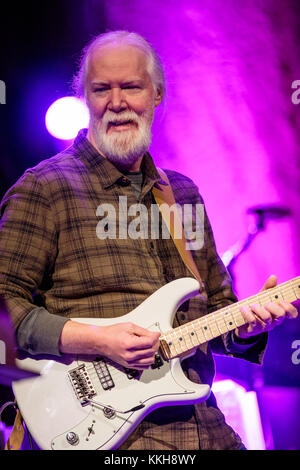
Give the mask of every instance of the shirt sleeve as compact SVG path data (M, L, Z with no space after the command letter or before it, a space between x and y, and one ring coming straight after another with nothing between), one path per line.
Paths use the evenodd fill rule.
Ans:
M46 309L38 308L34 302L34 296L36 292L43 284L51 272L54 264L57 250L55 223L50 204L50 197L46 193L47 185L41 183L34 171L28 170L5 195L0 205L0 294L5 300L14 326L17 332L17 340L20 340L22 347L33 353L57 351L59 335L65 320L49 313ZM33 331L41 332L45 338L40 344L33 339Z
M65 324L70 319L49 313L44 307L35 307L22 321L17 330L17 342L19 350L24 351L32 355L51 354L49 355L61 356L61 353L59 349L59 341L62 330Z

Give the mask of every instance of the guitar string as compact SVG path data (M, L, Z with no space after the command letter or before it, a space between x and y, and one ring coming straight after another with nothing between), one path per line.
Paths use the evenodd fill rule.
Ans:
M165 339L168 336L173 336L177 337L177 332L179 332L181 336L187 338L187 335L190 336L190 332L186 333L182 330L183 328L187 330L191 327L203 337L205 342L224 333L219 327L218 323L222 320L224 326L225 324L227 332L236 327L246 323L242 317L242 323L237 322L237 313L241 317L240 307L246 304L250 305L253 303L248 300L239 302L238 304L232 304L216 312L196 320L186 325L177 328L164 335ZM273 300L271 296L267 293L262 293L258 296L262 303L267 300ZM217 334L207 332L209 337L208 339L203 330L209 328L211 332L215 326ZM293 289L289 286L280 290L285 291L284 295L293 291ZM235 324L231 325L228 321L226 325L225 315L229 318L231 316ZM193 347L197 347L196 346L191 339L190 341ZM256 300L252 298L251 301ZM276 302L279 303L281 299ZM276 289L277 292L280 289ZM257 301L257 296L255 296Z
M254 303L249 300L256 300L252 298L250 298L243 301L231 304L215 312L213 312L205 316L195 320L187 324L180 327L175 328L174 330L170 330L170 334L175 332L174 331L183 327L183 326L187 326L191 325L200 321L204 323L208 322L212 319L215 323L215 319L219 319L222 318L223 320L225 315L232 310L232 314L235 315L240 312L240 308L245 305L251 305ZM275 300L268 294L262 293L265 294L258 297L263 301L259 303L264 303L268 300ZM293 290L290 288L286 288L285 291L286 291L285 295ZM280 301L285 299L280 299L276 301L280 304ZM165 336L169 333L167 332L163 335ZM263 300L262 297L266 297Z
M127 375L124 369L124 372L120 370L109 364L108 370L112 381L113 381L115 387L124 384L122 383L126 382ZM99 384L99 387L103 387L102 386L99 375L98 375L96 370L92 365L88 368L86 368L87 371L89 376L92 381L92 382L95 387L95 383ZM105 390L104 387L101 391L105 392L110 390L112 389ZM123 380L118 380L120 378Z
M205 339L198 344L198 345L202 344L222 334L246 323L244 319L240 325L236 322L237 314L241 316L240 307L247 305L253 305L253 301L260 300L260 304L267 302L268 300L277 303L288 298L293 301L299 298L296 294L292 282L296 284L297 278L292 281L289 281L272 288L271 292L262 292L242 301L232 304L217 311L195 320L185 325L178 327L163 335L162 339L165 339L171 336L171 341L175 335L175 339L180 340L177 337L177 333L186 341L187 337L192 344L192 348L188 347L180 350L179 354L186 351L197 347L190 338L190 332L186 333L182 330L183 328L187 329L192 327L197 332ZM231 315L235 325L230 325L230 329L227 325L225 319L226 314L228 319ZM226 332L221 332L218 323L221 319L226 326ZM209 334L208 327L211 331L214 326L217 330L217 334ZM272 298L281 293L281 297L279 300ZM182 339L177 344L183 346ZM207 336L202 330L206 327Z
M124 369L124 372L114 367L113 365L106 363L109 368L109 372L112 380L116 386L121 383L118 379L122 377L122 384L125 378L125 383L127 383L126 379L127 375ZM195 345L190 338L189 330L188 333L183 333L184 338L186 346L185 350L194 349L202 343ZM218 331L216 335L212 335L211 334L212 338L206 339L204 342L208 341L214 337L219 336L222 334L217 324L217 320L216 322L214 318L214 322L206 322L205 326L207 326L211 329L211 325L217 326ZM91 366L88 371L92 379L98 379L100 383L99 377L95 368ZM208 319L202 318L192 322L192 326L199 340L199 335L198 337L199 330L196 329L194 324L201 320ZM294 290L289 287L284 288L284 295L290 294ZM187 331L190 326L190 324L184 325L179 328L187 329ZM264 297L270 298L269 293L267 296L258 294L261 300L263 296ZM187 336L189 338L190 344L193 347L189 347L186 340ZM223 315L225 314L219 312L219 316L224 320ZM238 309L236 312L232 312L232 316L233 315L240 312ZM236 303L231 305L237 308ZM202 335L205 339L205 335L202 331ZM237 326L235 324L232 329L233 329ZM201 330L204 329L202 325ZM179 351L179 354L183 352ZM227 330L229 328L226 326ZM127 380L132 380L131 378ZM141 373L144 371L140 371Z
M100 381L100 379L95 369L91 365L90 369L91 370L87 369L90 378L95 388L95 383L97 383L100 389L100 392L107 392L114 389L114 387L121 388L122 388L122 386L130 385L135 379L136 378L129 379L127 375L125 370L123 371L120 370L116 368L113 365L109 364L109 372L114 385L113 386L113 387L107 390L106 391L103 387L101 390L102 385ZM138 372L143 373L144 371L145 370L141 370ZM140 374L139 373L138 379L140 378Z
M292 281L288 281L273 288L272 287L272 292L262 292L243 301L236 303L212 313L206 316L176 328L168 333L162 335L162 339L168 336L175 336L175 341L180 339L176 336L178 331L181 335L180 337L185 341L186 346L182 351L178 351L175 343L176 354L180 354L185 351L193 349L206 342L225 333L226 332L234 329L239 325L236 320L236 315L241 316L240 308L246 304L252 305L253 301L259 299L263 303L269 300L273 301L272 297L279 293L282 294L283 299L276 300L278 303L293 293L292 297L297 297L294 291L294 286L292 285ZM189 328L192 328L196 334L198 339L198 344L195 345L190 337ZM229 327L224 318L225 314L229 320L231 316L235 323ZM225 331L220 330L218 323L221 319L225 327ZM209 328L208 335L203 331L204 327ZM216 334L212 333L213 328L215 328ZM246 323L242 316L242 324ZM199 340L199 335L202 336L201 343ZM186 343L188 338L190 346ZM180 343L182 347L182 342L178 342L177 347ZM183 331L183 329L187 330L187 333ZM296 283L297 278L293 280Z
M272 288L272 292L262 292L242 301L232 304L217 311L211 313L204 317L195 320L185 325L176 328L168 333L165 333L161 338L174 335L178 341L176 330L181 332L187 347L184 351L179 351L177 354L193 349L206 342L222 334L217 323L221 320L223 321L226 327L226 332L236 328L237 323L233 328L228 329L224 317L225 315L232 316L235 321L234 316L238 314L241 315L240 308L245 305L252 305L254 300L258 298L263 302L266 300L272 300L273 294L277 295L279 291L283 298L276 301L278 303L290 295L297 298L293 284L293 281L296 285L297 277L294 280L284 283ZM120 376L123 380L127 376L126 371L123 372L105 361L109 369L110 375L115 385ZM193 328L193 330L196 334L199 341L198 334L202 333L203 338L205 338L205 342L194 345L192 340L190 338L189 328ZM206 339L203 330L205 326L211 330L213 326L217 327L218 333L215 335L211 335L211 338ZM100 381L96 369L92 366L86 368L91 378L98 379ZM187 344L186 338L188 338L193 348L190 348ZM203 323L203 326L200 325L201 333L199 330L199 323ZM180 331L182 329L186 329L187 333ZM131 381L135 379L127 379ZM234 310L231 313L230 310ZM142 374L143 370L140 371Z
M181 334L185 334L181 329L186 329L193 328L194 330L200 327L202 329L206 327L212 328L217 326L219 334L222 334L222 328L221 331L218 324L222 319L223 326L226 325L226 329L223 333L231 329L229 325L231 326L232 321L228 321L232 319L237 327L239 323L239 319L237 315L243 320L241 324L246 323L243 319L241 315L240 309L242 305L236 306L235 304L231 304L221 312L212 313L194 321L188 324L180 326L173 330L168 333L164 334L164 337L170 336L174 336L174 334L176 338L178 332ZM207 340L204 330L201 335Z

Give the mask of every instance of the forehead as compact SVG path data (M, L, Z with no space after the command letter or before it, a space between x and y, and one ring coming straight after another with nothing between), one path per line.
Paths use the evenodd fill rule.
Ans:
M87 68L87 76L88 80L119 81L133 79L142 79L146 80L150 78L147 68L148 60L146 54L141 50L133 46L123 45L114 46L110 45L105 47L97 48L91 52Z

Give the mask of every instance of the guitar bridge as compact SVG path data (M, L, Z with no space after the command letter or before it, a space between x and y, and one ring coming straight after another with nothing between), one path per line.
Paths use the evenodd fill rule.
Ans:
M85 363L69 371L68 375L72 385L75 393L82 406L89 404L89 399L96 395L93 385L86 369Z

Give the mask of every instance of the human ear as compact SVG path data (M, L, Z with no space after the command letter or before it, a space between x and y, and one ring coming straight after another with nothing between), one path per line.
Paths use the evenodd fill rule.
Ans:
M157 106L161 103L163 98L162 93L163 92L159 89L157 89L155 99L155 106Z

